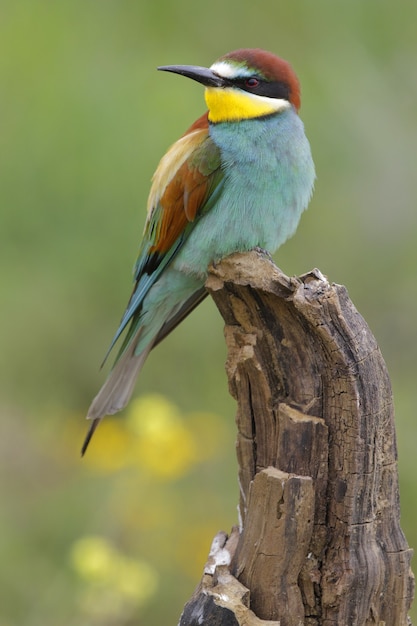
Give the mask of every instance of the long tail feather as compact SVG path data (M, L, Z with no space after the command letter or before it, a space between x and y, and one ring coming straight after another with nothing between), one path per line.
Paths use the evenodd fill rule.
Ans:
M81 449L81 457L83 457L87 449L91 439L95 431L101 420L100 418L95 418L92 422L89 428Z
M102 387L92 402L87 415L87 419L93 420L83 444L81 452L82 456L84 455L91 439L99 423L104 416L116 413L125 407L132 395L137 377L153 345L152 341L139 355L135 355L135 349L138 341L133 341L125 353L121 355Z

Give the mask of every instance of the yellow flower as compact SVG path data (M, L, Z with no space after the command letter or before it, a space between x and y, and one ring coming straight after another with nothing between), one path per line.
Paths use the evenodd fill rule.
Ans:
M131 445L131 438L130 433L125 429L123 417L108 418L108 417L101 423L99 428L95 434L94 445L90 446L87 453L83 459L84 463L97 470L103 472L113 472L124 468L128 462L129 452Z
M184 474L198 459L197 448L193 435L180 416L176 407L160 395L150 394L137 399L131 403L131 407L127 416L128 426L138 436L131 451L134 462L161 478L174 479Z
M103 538L96 536L89 536L78 540L73 544L71 552L71 559L73 567L80 577L87 581L94 582L105 582L110 578L114 562L116 555L115 551L108 541Z
M158 577L155 569L149 564L144 561L130 558L124 555L107 540L98 536L88 536L80 539L73 544L70 555L71 561L75 571L84 582L79 598L80 604L86 613L98 615L106 615L111 611L113 615L127 613L136 607L144 605L156 592L158 584Z
M105 419L95 435L94 445L90 447L83 461L88 467L100 472L113 472L131 467L138 467L142 472L146 471L154 477L164 480L174 480L186 474L194 464L203 462L219 453L224 440L225 424L217 415L199 412L189 414L184 419L174 404L159 394L146 394L132 401L124 416ZM81 438L77 429L77 437Z

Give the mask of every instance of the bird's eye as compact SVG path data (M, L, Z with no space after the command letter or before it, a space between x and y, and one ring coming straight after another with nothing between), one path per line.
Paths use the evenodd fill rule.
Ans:
M246 87L251 88L251 89L255 88L259 85L259 81L258 79L254 77L249 77L251 78L246 79L245 83Z

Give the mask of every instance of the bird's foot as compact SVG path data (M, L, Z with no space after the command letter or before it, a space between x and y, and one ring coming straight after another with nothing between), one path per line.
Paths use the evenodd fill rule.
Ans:
M267 250L259 246L255 246L254 249L257 252L267 257L268 257L268 259L272 261L273 260L272 257L271 253Z

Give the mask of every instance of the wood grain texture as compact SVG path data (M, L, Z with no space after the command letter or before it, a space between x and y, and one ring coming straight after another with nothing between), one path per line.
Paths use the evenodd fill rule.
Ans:
M283 274L267 256L255 251L229 257L211 269L206 285L224 319L228 357L226 367L230 390L237 403L237 451L239 471L241 531L230 545L230 565L221 564L231 578L248 589L247 604L251 618L287 626L405 626L410 624L407 614L414 594L414 578L410 568L411 552L401 531L393 402L390 381L382 355L369 328L351 302L344 287L329 283L318 270L291 279ZM234 622L222 621L207 621L203 610L199 624L256 624L247 617L242 621L232 609ZM216 567L205 582L213 587ZM219 605L206 588L204 596ZM194 622L184 620L180 626L190 626Z

